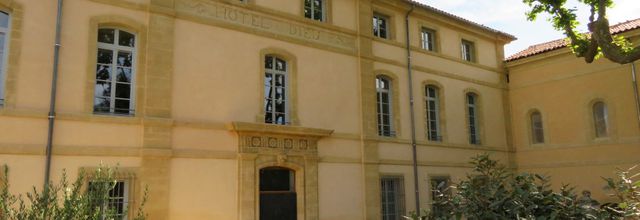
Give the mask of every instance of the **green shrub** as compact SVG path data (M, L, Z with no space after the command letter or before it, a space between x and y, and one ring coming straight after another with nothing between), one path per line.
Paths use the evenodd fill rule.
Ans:
M0 220L113 220L115 211L114 207L109 207L107 203L109 199L109 191L115 187L116 181L114 177L114 169L107 167L101 167L91 174L91 185L87 187L88 179L84 171L80 172L77 179L70 185L64 172L59 184L49 183L40 191L33 187L32 191L22 195L13 195L9 192L8 175L8 167L4 166L4 174L1 178L0 187ZM143 199L138 209L134 218L136 220L142 220L146 219L146 215L143 210L143 206L146 201L148 191L145 189Z

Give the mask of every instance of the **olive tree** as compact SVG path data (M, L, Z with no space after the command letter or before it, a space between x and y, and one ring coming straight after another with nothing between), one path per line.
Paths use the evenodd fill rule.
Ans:
M636 60L640 59L640 46L635 46L627 39L622 36L612 36L610 29L610 25L606 15L608 9L614 4L613 0L576 0L590 7L590 14L588 22L588 33L580 33L576 29L580 22L578 21L575 9L569 8L566 5L567 0L523 0L523 2L530 6L531 10L526 13L529 20L535 20L539 14L546 13L551 16L550 20L554 28L563 32L567 37L573 52L577 57L583 57L587 63L591 63L601 55L616 63L623 64L630 63Z

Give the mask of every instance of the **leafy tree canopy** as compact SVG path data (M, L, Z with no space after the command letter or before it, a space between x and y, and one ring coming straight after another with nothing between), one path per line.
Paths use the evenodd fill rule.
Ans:
M590 13L588 27L589 33L580 33L575 30L579 23L576 13L576 9L566 7L567 0L522 0L532 8L526 15L529 20L535 20L539 14L544 13L551 15L550 19L554 28L563 32L568 38L573 53L578 57L583 57L587 63L591 63L596 59L602 56L616 63L625 64L640 59L640 46L635 46L627 39L621 36L612 36L609 27L609 22L606 15L607 9L613 6L613 0L576 0L590 7Z

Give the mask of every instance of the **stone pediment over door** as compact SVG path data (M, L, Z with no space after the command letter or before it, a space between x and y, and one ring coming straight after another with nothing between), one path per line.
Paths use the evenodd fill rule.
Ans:
M319 139L330 136L333 132L332 130L268 124L239 122L234 122L228 125L228 129L238 134L239 155L238 164L239 175L238 180L239 220L250 220L259 219L259 211L260 207L259 200L259 172L262 168L273 167L283 167L295 171L295 190L297 194L297 220L318 220L318 148L317 143Z

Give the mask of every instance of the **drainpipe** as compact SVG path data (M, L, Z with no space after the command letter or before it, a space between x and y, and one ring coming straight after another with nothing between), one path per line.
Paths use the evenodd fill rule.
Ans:
M415 199L416 213L420 213L419 187L417 155L416 132L414 107L413 86L412 73L411 50L410 45L409 16L415 8L415 4L411 4L411 9L407 13L405 17L405 21L407 60L407 67L409 95L411 131L411 139L413 162L414 185L415 191Z
M638 92L638 86L636 70L635 62L632 62L631 65L632 70L631 72L632 76L632 80L636 105L637 114L639 126L640 126L640 96Z
M58 68L59 60L60 40L61 24L62 12L63 0L58 0L57 7L58 7L57 12L55 32L55 40L53 62L53 69L51 85L51 89L50 104L48 116L48 128L46 150L46 159L44 179L44 184L45 190L47 190L50 177L50 173L52 156L52 147L55 116L56 97L57 89Z

